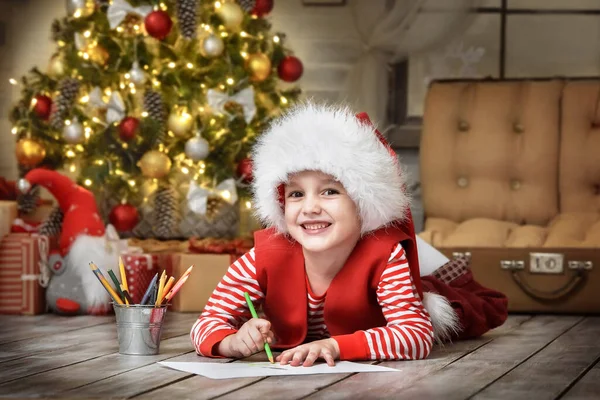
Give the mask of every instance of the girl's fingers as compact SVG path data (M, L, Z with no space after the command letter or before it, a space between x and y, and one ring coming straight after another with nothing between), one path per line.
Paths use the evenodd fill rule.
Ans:
M295 352L292 358L290 365L295 366L300 366L306 357L308 353L308 349L301 347L299 347Z
M317 348L311 348L306 357L304 361L303 366L306 367L312 366L319 356L319 349Z
M328 349L322 349L321 351L321 355L322 357L326 362L328 366L335 366L335 363L334 358L330 350Z
M243 354L244 356L248 356L253 354L257 351L254 349L255 345L251 338L248 336L242 336L244 337L240 338L241 343L240 350Z
M257 329L249 329L248 334L250 340L254 343L254 347L255 351L259 351L263 349L264 347L264 338L260 331Z
M287 350L285 351L279 356L281 365L287 365L294 355L295 349L291 349L293 350Z

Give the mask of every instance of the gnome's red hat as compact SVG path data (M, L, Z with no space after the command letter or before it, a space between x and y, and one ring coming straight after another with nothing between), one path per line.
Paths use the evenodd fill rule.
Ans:
M91 192L76 184L72 180L56 171L38 168L32 170L25 175L24 179L32 185L37 184L47 189L57 200L64 215L61 234L59 241L60 252L63 257L68 253L72 244L79 235L83 234L91 236L103 236L105 232L105 226L98 213L96 202L94 196Z

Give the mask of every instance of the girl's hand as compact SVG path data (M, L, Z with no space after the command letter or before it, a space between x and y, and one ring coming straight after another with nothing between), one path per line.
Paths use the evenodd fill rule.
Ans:
M219 344L218 349L218 353L225 357L246 357L263 350L265 342L273 343L274 333L270 330L271 326L270 322L264 319L252 318L242 325L236 334L225 337Z
M335 364L334 360L339 359L339 345L335 339L330 338L301 345L292 349L286 350L276 357L276 361L279 361L281 365L285 365L289 363L292 366L299 366L301 365L305 367L312 366L317 359L321 358L325 360L329 366L334 366Z

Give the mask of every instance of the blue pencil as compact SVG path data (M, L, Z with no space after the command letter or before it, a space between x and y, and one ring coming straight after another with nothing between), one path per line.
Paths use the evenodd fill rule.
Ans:
M148 287L140 303L141 305L145 305L147 301L148 301L150 297L156 282L158 278L159 273L156 273Z

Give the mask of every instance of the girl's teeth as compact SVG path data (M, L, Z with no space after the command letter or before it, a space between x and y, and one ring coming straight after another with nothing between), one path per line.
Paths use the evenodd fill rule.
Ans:
M326 224L313 224L309 225L305 225L306 229L313 230L321 229L326 227L328 225Z

